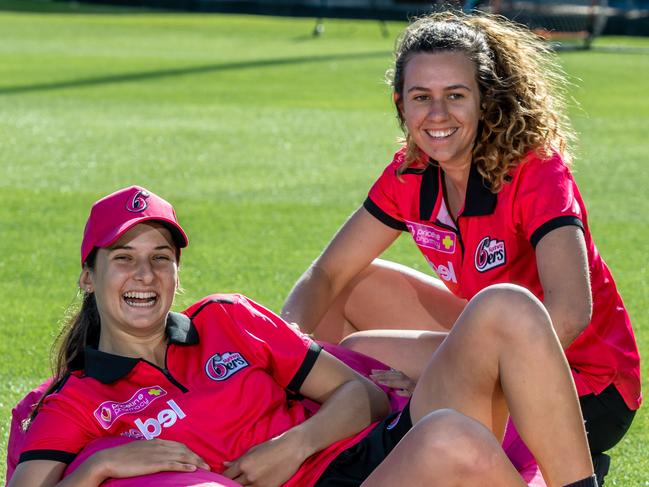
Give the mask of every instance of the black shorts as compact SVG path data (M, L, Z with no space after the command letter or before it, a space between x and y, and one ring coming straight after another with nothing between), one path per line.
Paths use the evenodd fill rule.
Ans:
M611 448L619 442L628 430L635 415L635 411L628 408L617 389L612 384L597 395L589 394L579 398L588 438L589 446L592 454L598 454Z
M409 411L409 402L401 413L397 412L391 414L381 422L364 438L360 442L344 451L333 460L313 487L348 487L359 486L387 456L408 431L413 427Z

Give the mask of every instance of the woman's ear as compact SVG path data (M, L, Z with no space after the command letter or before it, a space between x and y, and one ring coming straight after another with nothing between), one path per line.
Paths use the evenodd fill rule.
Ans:
M94 292L94 286L92 280L92 274L89 268L85 267L80 274L79 281L79 286L81 290L87 293L91 293Z
M393 101L400 115L402 115L402 105L403 105L401 96L398 93L394 92L393 95Z

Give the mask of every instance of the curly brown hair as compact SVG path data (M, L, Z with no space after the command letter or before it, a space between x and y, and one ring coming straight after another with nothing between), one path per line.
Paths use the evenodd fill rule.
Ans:
M409 25L397 41L394 69L388 72L388 78L393 89L399 122L404 133L407 150L404 162L399 169L400 174L422 156L422 152L410 139L398 104L403 94L405 67L412 56L418 53L431 53L449 51L464 53L475 65L483 115L473 150L473 162L482 176L490 183L491 190L495 193L499 191L509 170L521 163L526 154L533 151L543 158L557 150L568 164L572 160L569 145L574 138L574 133L566 114L565 90L568 83L551 47L527 28L499 16L483 13L468 14L458 11L447 11L434 13L418 19Z

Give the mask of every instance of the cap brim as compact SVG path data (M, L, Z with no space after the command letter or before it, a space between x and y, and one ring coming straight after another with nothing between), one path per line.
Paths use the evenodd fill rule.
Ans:
M132 219L118 227L111 232L103 239L95 243L95 247L101 247L99 248L109 247L119 240L126 232L138 224L149 221L150 222L160 222L169 230L177 247L182 248L187 247L188 243L188 237L180 226L172 220L155 216L143 216L143 217Z

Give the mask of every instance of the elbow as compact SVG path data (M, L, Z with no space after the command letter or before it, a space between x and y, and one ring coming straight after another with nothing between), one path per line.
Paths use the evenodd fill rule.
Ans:
M591 321L592 315L592 307L589 302L589 306L578 306L568 309L563 312L553 320L561 341L565 349L587 328Z

